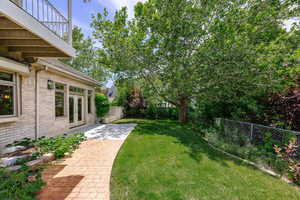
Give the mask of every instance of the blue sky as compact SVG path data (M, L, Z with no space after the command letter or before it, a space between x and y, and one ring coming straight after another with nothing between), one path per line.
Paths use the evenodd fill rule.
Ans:
M120 9L121 7L126 6L128 9L128 13L130 18L133 17L134 13L134 6L137 2L142 1L140 2L144 2L147 0L92 0L88 3L84 3L83 0L73 0L73 24L82 28L83 33L87 36L91 36L92 31L91 30L90 26L89 26L91 22L91 17L93 14L97 14L99 12L103 12L103 9L106 8L108 9L110 16L113 16L116 10ZM48 0L56 7L66 16L67 16L67 0ZM289 29L293 21L293 20L286 22L286 27Z
M96 14L99 12L103 12L104 8L107 8L111 18L114 15L115 11L125 6L128 8L128 14L131 19L134 14L134 6L137 2L142 1L140 2L144 2L147 0L92 0L88 3L84 3L83 0L73 0L73 24L81 28L85 36L92 36L92 31L90 27L91 20L91 16ZM67 16L67 0L49 0L54 6L66 16ZM298 21L300 20L291 20L286 22L286 27L289 29L291 26L292 22ZM109 87L113 84L113 80L109 80L105 85Z
M129 17L133 17L133 14L134 6L138 1L142 2L146 0L92 0L88 3L83 3L83 0L73 0L73 24L82 28L82 30L86 36L89 35L91 36L91 32L92 32L89 25L91 22L91 16L99 12L103 12L103 9L106 8L108 9L110 15L113 16L114 12L124 6L127 6L128 10ZM66 16L67 16L67 0L48 0L56 7Z
M90 27L90 26L91 21L93 13L94 15L99 12L103 12L104 8L108 8L107 9L111 17L114 15L115 11L125 6L128 8L128 14L130 18L132 18L134 14L134 5L139 1L143 2L146 0L92 0L88 3L83 3L83 0L73 0L73 25L80 27L85 35L86 36L92 36L92 31ZM57 9L65 15L63 16L67 16L67 0L49 0ZM111 87L113 84L113 80L108 80L105 84L106 87Z

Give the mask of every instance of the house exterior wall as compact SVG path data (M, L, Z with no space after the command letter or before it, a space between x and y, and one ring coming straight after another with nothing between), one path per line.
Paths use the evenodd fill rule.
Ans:
M85 91L90 90L94 91L94 88L85 84L79 82L50 72L45 71L41 71L39 74L39 94L40 92L39 101L39 136L37 137L45 136L49 137L58 134L64 133L70 131L68 111L69 105L68 98L69 100L69 86L79 87L80 88L85 89ZM48 89L47 84L48 80L51 80L66 85L65 96L65 115L62 117L55 118L55 89ZM86 125L94 124L96 119L95 116L95 108L94 101L92 101L92 113L87 115L87 97L85 93L84 100L84 107L85 119Z
M33 69L28 76L19 76L20 80L17 84L20 88L19 94L16 94L21 96L21 100L18 107L20 115L16 121L7 123L0 123L0 147L4 145L9 144L15 141L26 137L30 138L34 138L35 134L35 72Z
M91 110L93 111L89 114L87 112L87 90L92 90L93 94L92 99L94 99L95 92L93 87L77 80L74 80L52 72L42 70L37 73L38 99L38 112L37 123L38 137L44 136L49 137L68 132L70 132L69 118L68 114L69 103L68 105L69 93L69 86L79 87L80 88L85 89L84 104L84 111L85 125L95 124L96 119L95 104L92 100ZM18 111L19 115L15 121L7 123L0 123L0 148L15 141L20 140L26 137L34 139L36 131L36 122L35 85L35 81L36 73L35 69L32 69L28 76L19 76L21 80L17 83L19 86L19 102ZM52 80L52 81L65 84L65 116L56 118L55 115L55 89L47 89L48 80Z

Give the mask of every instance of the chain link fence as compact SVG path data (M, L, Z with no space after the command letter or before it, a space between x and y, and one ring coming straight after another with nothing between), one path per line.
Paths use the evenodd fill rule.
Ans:
M300 132L271 127L253 123L231 120L220 118L216 118L216 124L220 129L220 133L224 139L225 139L229 142L242 146L255 145L255 146L264 144L267 138L277 143L283 144L287 144L291 138L296 138L299 145L300 143Z

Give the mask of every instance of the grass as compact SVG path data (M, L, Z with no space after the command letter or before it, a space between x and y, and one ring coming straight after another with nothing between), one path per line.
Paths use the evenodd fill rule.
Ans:
M202 138L187 125L182 125L174 121L142 120L127 119L119 121L118 123L138 123L138 125L125 142L116 159L113 167L111 183L111 199L114 200L215 200L248 200L273 200L300 199L300 191L296 188L251 166L245 164L211 148L207 144Z

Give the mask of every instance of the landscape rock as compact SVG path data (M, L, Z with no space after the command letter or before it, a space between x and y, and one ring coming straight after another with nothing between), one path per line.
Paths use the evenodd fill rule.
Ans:
M13 172L18 170L21 169L21 165L14 165L16 166L12 166L7 168L8 170Z
M13 147L8 147L1 150L0 151L0 155L3 154L8 154L21 151L26 149L26 147L22 146L11 146Z
M30 161L26 163L27 166L33 168L41 164L52 161L56 158L55 157L53 153L48 153L35 160Z
M17 161L19 159L25 158L29 156L27 155L23 155L21 156L17 156L9 157L1 158L0 161L0 166L4 167L8 167L14 165Z

